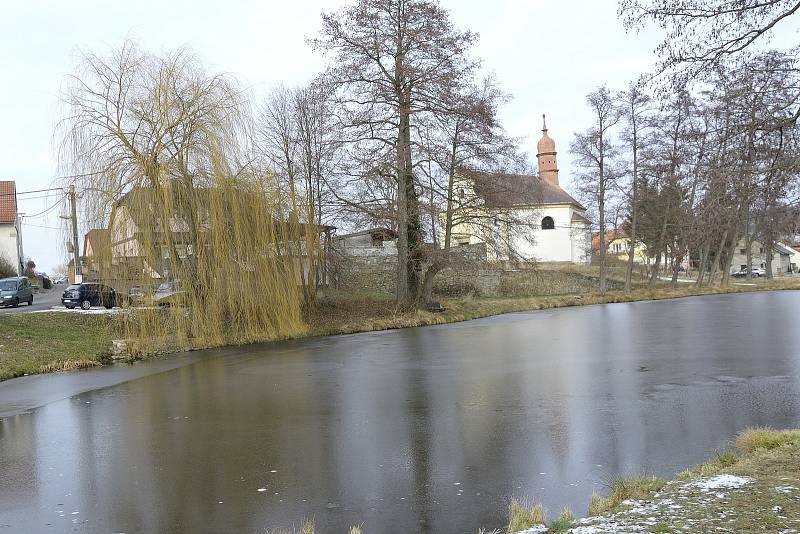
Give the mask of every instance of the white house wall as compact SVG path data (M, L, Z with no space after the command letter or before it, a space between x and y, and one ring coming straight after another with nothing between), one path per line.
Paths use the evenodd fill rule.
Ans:
M0 225L0 255L8 260L15 269L15 270L19 268L18 248L17 239L17 231L14 223L4 223Z

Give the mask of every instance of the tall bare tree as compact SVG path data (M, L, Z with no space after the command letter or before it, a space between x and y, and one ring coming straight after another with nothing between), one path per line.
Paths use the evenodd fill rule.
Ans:
M579 169L579 186L582 193L597 208L599 227L599 259L600 269L599 290L604 294L607 288L606 255L606 236L607 220L606 203L614 182L619 175L613 164L614 159L618 154L618 150L613 138L612 130L619 122L621 115L613 94L605 85L588 94L586 99L593 116L594 123L586 132L576 133L570 147L571 151L576 158L576 164Z
M628 208L627 219L628 237L629 241L628 258L624 287L625 291L631 291L636 249L638 241L637 233L640 180L640 160L648 132L652 125L649 115L651 111L651 100L649 96L643 89L642 84L632 82L625 91L620 92L617 96L624 128L621 135L621 139L625 146L627 165L627 173L630 178L629 186L625 188L629 195L626 203Z
M416 301L424 262L423 237L420 215L418 169L423 159L418 153L418 126L426 115L450 111L448 97L455 87L471 79L477 64L467 55L477 36L454 28L447 12L435 0L359 0L335 13L323 13L323 26L319 37L311 41L315 48L329 54L330 63L322 77L335 89L338 118L356 168L350 172L359 183L378 174L394 183L394 212L398 234L398 264L396 294L397 301L408 306Z

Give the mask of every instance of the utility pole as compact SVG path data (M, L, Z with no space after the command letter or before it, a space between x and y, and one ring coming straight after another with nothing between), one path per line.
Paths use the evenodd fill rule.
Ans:
M82 283L82 275L81 270L79 248L77 217L75 185L70 185L69 195L71 207L71 219L73 239L73 250L74 272L74 283L78 284Z
M22 236L22 220L24 213L18 213L17 216L16 226L17 244L17 267L19 276L23 276L24 272L24 258Z

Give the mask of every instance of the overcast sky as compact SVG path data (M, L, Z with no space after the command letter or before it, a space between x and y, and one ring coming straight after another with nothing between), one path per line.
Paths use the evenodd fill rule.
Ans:
M322 58L314 54L304 40L318 31L321 10L333 10L347 2L336 0L168 0L117 1L113 0L4 0L0 1L0 169L0 179L16 179L18 192L49 188L57 173L52 129L61 116L59 92L65 76L74 69L79 50L103 51L119 45L126 38L136 39L143 48L156 51L190 45L211 70L233 72L259 96L278 83L295 84L309 81L323 66ZM562 186L570 191L571 159L567 148L574 132L587 128L591 120L585 105L585 95L600 84L620 89L639 74L652 68L658 31L628 35L616 17L616 0L442 0L457 27L477 31L481 37L474 51L488 71L494 72L501 87L515 98L501 112L503 123L512 135L525 137L525 148L533 158L541 127L541 113L547 113L550 135L556 140ZM23 228L25 254L33 258L39 269L47 271L66 260L65 237L59 230L59 207L36 217L60 198L53 194L45 199L38 195L20 195L20 210L27 214Z

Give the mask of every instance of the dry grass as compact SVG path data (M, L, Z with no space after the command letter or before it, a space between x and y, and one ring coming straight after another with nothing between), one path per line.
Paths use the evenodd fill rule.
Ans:
M509 506L509 523L506 532L510 534L522 531L537 525L545 524L545 511L544 506L540 503L531 503L526 499L519 500L514 497Z
M740 433L735 440L735 444L738 449L745 453L752 453L759 449L771 450L782 446L788 444L800 442L800 430L776 430L765 427L759 427L755 428L749 428Z
M315 521L312 519L305 519L300 525L299 529L294 526L291 531L286 529L272 530L264 530L265 534L315 534ZM362 534L362 528L360 524L356 526L351 526L348 532L350 534Z
M76 360L68 360L61 362L46 364L39 368L39 373L48 373L62 371L67 371L97 367L101 367L103 364L94 360L78 359Z
M737 437L736 442L744 452L740 457L731 452L718 452L709 461L683 472L674 483L665 486L656 493L652 491L639 497L647 507L612 507L614 532L795 532L800 521L800 461L800 430L777 430L758 428L745 430ZM750 482L739 490L718 491L705 489L694 480L723 474L748 478ZM609 516L598 517L590 509L590 515L582 524L593 532L609 532Z
M624 501L630 499L642 499L647 497L653 492L657 491L663 487L666 481L653 475L636 475L634 476L619 476L612 478L608 485L608 493L604 496L593 494L590 499L588 510L588 515L598 515L615 508Z

